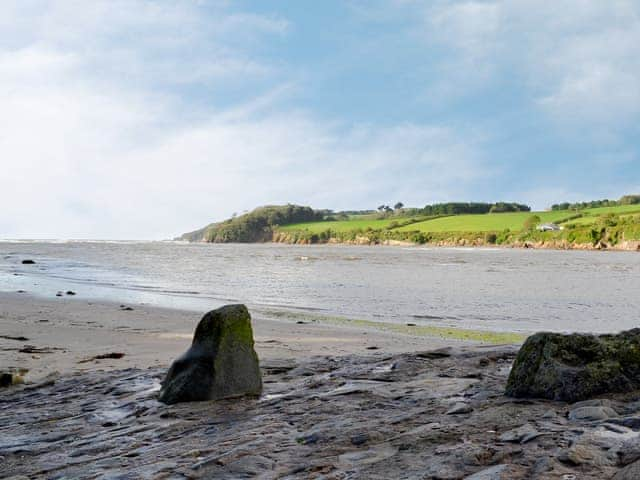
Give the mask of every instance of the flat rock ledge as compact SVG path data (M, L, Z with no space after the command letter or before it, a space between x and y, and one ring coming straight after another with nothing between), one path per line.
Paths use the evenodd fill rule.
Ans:
M316 357L300 362L289 360L262 362L264 389L261 397L166 405L156 400L164 369L86 372L35 385L16 385L0 392L0 471L4 477L99 479L336 479L415 479L466 480L563 479L595 480L636 478L640 467L640 395L612 395L575 404L549 400L524 400L503 396L508 374L517 349L510 347L469 347L389 356L377 352L369 356Z

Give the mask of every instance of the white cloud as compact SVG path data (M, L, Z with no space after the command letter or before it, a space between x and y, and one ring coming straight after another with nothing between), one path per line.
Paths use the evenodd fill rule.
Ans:
M441 66L444 81L434 86L435 95L464 96L486 88L508 86L519 88L531 101L558 121L577 126L592 125L611 128L624 127L631 121L637 125L640 112L640 64L637 60L640 50L640 3L630 0L603 2L596 0L565 0L546 3L530 0L515 2L507 0L485 1L449 1L419 4L425 20L419 35L430 44L452 49Z
M3 206L0 237L166 238L260 204L290 202L309 203L317 207L370 208L374 202L402 201L408 204L462 197L484 169L473 139L461 140L458 133L442 127L409 124L386 128L329 122L310 113L283 108L282 103L297 86L282 80L286 75L254 54L263 35L286 35L288 23L280 19L228 12L222 3L215 15L201 16L196 3L142 2L18 2L8 6L10 20L0 25L8 28L0 38L7 47L0 49L0 201ZM260 90L230 107L221 108L189 98L190 90L181 86L203 83L209 92L229 83L240 84L253 74L268 78Z

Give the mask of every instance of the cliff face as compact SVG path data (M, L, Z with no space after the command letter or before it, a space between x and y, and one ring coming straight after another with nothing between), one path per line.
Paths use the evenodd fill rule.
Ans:
M184 234L177 239L195 242L230 243L243 243L266 242L271 240L275 227L282 225L322 220L327 211L311 209L311 207L288 204L286 205L272 205L259 207L250 212L230 218L224 221L210 224L204 228Z
M211 224L200 229L190 232L185 233L180 236L176 240L192 242L207 242L207 232L217 224Z

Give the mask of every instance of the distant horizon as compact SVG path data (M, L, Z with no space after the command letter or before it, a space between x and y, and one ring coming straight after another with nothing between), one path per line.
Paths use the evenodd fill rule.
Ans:
M627 1L563 0L549 5L501 0L386 1L266 2L185 1L59 2L48 0L7 0L0 23L0 167L0 238L135 238L161 240L259 205L293 203L339 209L375 208L381 197L417 206L465 198L515 200L540 211L554 203L619 197L621 192L640 192L640 3Z

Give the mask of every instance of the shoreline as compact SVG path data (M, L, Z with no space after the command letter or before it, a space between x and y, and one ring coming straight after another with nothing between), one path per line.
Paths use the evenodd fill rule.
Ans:
M133 304L128 304L123 309L119 303L73 297L49 299L27 293L0 293L0 365L5 369L15 371L26 369L25 381L30 384L56 371L63 374L107 369L166 367L187 349L190 344L195 328L205 311L199 312ZM479 343L470 339L431 335L409 329L394 331L378 329L367 323L303 321L298 318L271 318L252 311L252 322L257 351L261 360L298 359L323 355L336 356L377 353L393 354L458 345L467 345ZM113 353L124 353L122 358L95 359L95 357Z
M388 239L381 241L371 239L365 236L358 237L354 240L344 241L332 238L327 241L313 243L303 239L296 241L288 241L288 235L281 236L277 231L270 242L248 242L252 243L266 243L300 245L323 245L374 246L424 247L429 248L466 248L517 249L551 250L562 251L605 251L628 252L640 252L640 240L623 241L615 245L609 245L602 243L597 244L568 242L564 240L540 241L521 241L500 244L487 242L481 237L472 240L465 238L422 243L417 243L409 241ZM213 242L199 241L190 243L215 243Z

